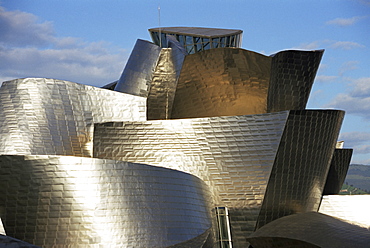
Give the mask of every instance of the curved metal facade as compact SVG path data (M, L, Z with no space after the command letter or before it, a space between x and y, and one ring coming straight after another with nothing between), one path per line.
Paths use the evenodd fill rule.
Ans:
M269 85L270 77L271 58L260 54L242 49L230 48L218 48L186 56L179 79L176 91L171 118L185 118L242 115L257 114L267 113L267 94Z
M247 238L254 248L271 247L300 247L315 248L319 247L323 248L342 247L354 247L359 248L368 247L370 240L370 232L367 228L363 228L333 217L320 213L310 212L287 216L274 221L261 228Z
M279 146L273 168L267 187L261 210L256 227L257 229L276 219L292 214L313 211L317 212L320 205L321 199L334 150L337 140L344 115L344 111L334 110L298 110L290 112L281 142Z
M98 246L111 247L164 247L184 242L190 240L197 240L204 243L208 236L213 234L209 231L212 226L212 205L211 196L205 184L196 177L182 172L158 167L111 160L63 156L50 156L42 155L16 156L2 155L0 159L0 166L2 170L0 177L0 194L3 199L0 203L0 209L7 235L44 247L94 247Z
M301 110L305 109L312 86L323 54L325 50L304 51L290 50L279 52L272 56L271 75L270 85L268 95L268 101L267 112L273 112L287 110Z
M221 246L248 247L247 236L280 218L292 214L318 210L323 192L333 191L330 187L339 187L350 157L349 149L333 152L344 112L333 110L304 110L323 51L285 51L269 56L237 48L224 48L239 43L242 31L204 28L166 28L158 32L165 44L161 47L151 42L138 40L119 81L106 85L102 89L59 80L30 78L5 82L0 89L0 194L5 200L0 202L0 215L7 234L44 247L216 247ZM294 240L302 244L311 245L310 241ZM276 241L291 242L291 236Z
M353 149L335 149L332 159L326 182L323 193L323 195L326 195L339 194L347 174L350 163L352 157Z
M260 115L173 120L138 122L124 122L96 124L94 131L94 157L146 163L188 172L197 176L207 183L213 192L216 206L228 206L234 244L241 246L246 245L245 237L258 228L274 219L295 213L318 210L333 151L344 114L342 111L324 110L308 110L304 111L290 111ZM317 127L312 131L312 125ZM275 191L282 188L281 192Z
M160 47L150 42L144 40L138 39L130 56L119 80L115 87L115 91L126 93L138 96L147 97L149 93L151 83L154 71L157 65L158 60L161 49Z
M19 154L64 155L91 157L92 129L94 122L146 120L146 99L144 98L66 81L40 78L25 78L4 82L0 89L0 154Z

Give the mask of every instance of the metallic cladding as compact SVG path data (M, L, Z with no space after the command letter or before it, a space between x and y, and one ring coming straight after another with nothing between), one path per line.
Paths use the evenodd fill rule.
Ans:
M229 208L233 242L238 248L246 245L245 237L253 231L256 226L260 227L276 218L298 212L317 211L343 115L343 111L323 110L306 110L274 113L259 115L171 120L140 122L123 122L95 124L94 133L94 156L99 157L134 162L146 163L188 172L199 177L207 183L213 192L217 206L225 206Z
M271 72L270 85L268 91L268 95L267 112L274 112L288 110L301 110L305 109L309 96L324 50L304 51L290 50L288 51L282 51L272 56Z
M92 137L92 127L95 122L146 120L146 102L145 98L65 81L40 78L25 78L4 82L0 89L0 154L19 154L65 155L82 156L88 157L92 155L91 147Z
M185 118L223 116L261 114L267 112L267 96L270 78L271 58L257 53L241 49L233 48L218 48L201 52L186 56L177 86L172 113L172 118L178 119Z
M155 71L154 71L152 80L150 84L150 88L149 93L147 99L147 109L148 107L147 116L147 120L156 119L169 119L171 112L176 89L177 81L177 73L175 65L173 59L173 53L171 48L163 48L161 51Z
M121 76L114 90L117 91L134 95L138 96L147 97L149 93L151 81L152 81L154 71L155 71L161 50L161 48L153 43L143 40L138 39L130 56L123 71Z
M313 212L309 212L307 213L295 214L278 219L261 228L247 238L253 247L253 248L276 247L298 247L315 248L319 247L324 248L340 247L361 248L368 247L370 243L370 232L367 228L363 228L324 214Z
M313 211L317 212L321 201L321 198L339 132L344 115L344 111L334 110L292 110L289 115L282 139L277 152L273 168L267 187L261 210L258 218L257 229L276 219L292 214Z
M254 230L268 180L289 112L276 113L257 115L171 120L164 120L141 122L120 122L96 124L94 130L94 157L114 159L132 162L144 163L188 172L202 179L210 188L213 193L216 206L227 206L231 217L231 226L233 234L233 241L236 245L241 240L240 246L245 245L245 237Z
M324 195L320 207L319 212L323 214L329 215L334 217L342 219L352 224L364 227L370 230L370 215L369 211L370 201L370 195Z
M331 163L326 182L323 193L323 195L326 195L339 194L347 174L350 163L352 157L353 149L335 149Z
M209 237L212 224L212 202L210 193L207 186L198 178L189 174L173 170L146 165L111 160L65 156L30 155L26 156L2 155L0 159L0 194L2 198L0 202L0 209L7 235L44 247L164 247L192 241L204 242Z

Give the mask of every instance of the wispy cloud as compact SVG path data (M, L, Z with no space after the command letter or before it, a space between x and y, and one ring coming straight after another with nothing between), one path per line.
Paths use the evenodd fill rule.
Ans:
M40 22L36 15L19 11L7 11L0 6L0 82L15 78L26 77L47 77L73 81L75 82L93 85L101 85L118 79L123 68L127 55L124 50L116 48L112 48L111 44L104 42L85 42L79 38L75 37L57 37L51 22Z
M334 108L345 109L347 113L357 115L363 117L368 120L370 120L370 78L359 78L361 79L352 80L352 82L349 86L351 87L349 92L339 94L325 107Z
M350 71L358 69L358 67L359 61L346 61L348 62L343 63L340 68L339 71L339 75L342 76L347 72Z
M318 75L315 80L319 82L332 82L336 80L337 78L338 80L338 76L334 76L322 75Z
M346 50L350 50L354 49L365 48L365 46L356 42L352 41L344 41L324 40L317 40L319 41L315 41L304 43L302 43L297 46L292 47L286 50L314 50L324 48L328 48Z
M338 49L349 50L357 48L364 48L365 46L361 44L355 42L347 41L336 41L338 42L333 42L330 46L331 48Z
M331 20L327 21L326 24L329 25L335 25L344 27L345 26L350 26L354 24L360 20L366 18L366 16L354 16L356 17L346 18L338 18Z

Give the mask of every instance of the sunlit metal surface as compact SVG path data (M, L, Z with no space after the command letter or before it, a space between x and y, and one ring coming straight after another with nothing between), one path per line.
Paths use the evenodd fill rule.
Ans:
M150 84L150 88L147 100L147 104L148 108L147 117L149 119L168 119L171 112L177 84L177 73L175 65L173 59L173 53L171 48L162 48L159 58L158 63L154 72L152 80Z
M317 211L333 151L343 116L343 111L333 111L309 110L305 111L289 111L259 115L152 121L142 122L120 122L96 124L94 132L94 157L106 158L134 162L146 163L188 172L199 177L208 184L213 192L216 206L226 206L229 210L233 241L241 247L246 244L245 237L255 230L257 219L259 217L259 227L276 218L298 212Z
M210 234L213 206L210 193L207 186L198 178L189 174L173 170L141 164L135 164L119 161L89 158L62 156L30 155L26 156L4 155L0 157L0 193L1 197L0 206L2 218L8 235L42 247L164 247L192 240L204 242Z
M344 115L344 111L334 110L299 110L297 111L291 111L287 123L276 157L264 198L261 211L258 218L257 229L276 219L295 213L302 213L312 211L318 211L322 195L334 150L337 140Z
M130 56L123 71L121 76L115 88L115 91L126 93L138 96L147 97L149 93L151 81L152 81L154 71L157 65L161 49L160 47L150 42L143 40L138 39Z
M171 118L184 118L205 117L229 115L243 115L267 113L288 110L304 110L324 50L310 51L283 51L269 57L264 55L242 49L232 48L217 48L186 56L176 92L172 114Z
M146 99L144 98L66 81L38 78L25 78L4 82L0 89L0 154L27 154L91 156L92 128L94 122L146 120Z
M282 51L272 56L271 75L270 85L268 93L268 101L267 112L273 112L287 110L300 110L305 109L312 86L323 54L325 50L304 51L291 50L287 51Z
M175 120L167 120L140 122L123 122L96 124L94 134L94 157L97 157L144 163L185 171L198 177L208 184L213 192L216 206L228 206L231 222L233 241L237 242L238 238L245 241L246 234L254 231L256 222L274 160L285 126L289 112L276 113L260 115L206 118Z
M323 195L326 195L339 194L339 193L344 182L346 177L351 160L353 151L353 149L344 149L340 148L342 149L335 149L332 159L326 182L323 193Z
M271 58L257 53L241 49L231 48L218 48L186 56L179 79L172 112L172 118L184 118L203 117L243 115L252 114L261 114L267 112L267 96L270 77Z
M313 212L296 214L281 218L270 223L261 228L247 238L254 248L279 247L297 247L314 248L353 247L360 248L369 247L370 241L370 233L369 229L350 224L344 221L324 214Z
M370 214L369 210L370 202L370 195L327 195L323 197L322 202L320 206L319 212L325 214L335 217L343 219L353 224L368 228L370 231Z

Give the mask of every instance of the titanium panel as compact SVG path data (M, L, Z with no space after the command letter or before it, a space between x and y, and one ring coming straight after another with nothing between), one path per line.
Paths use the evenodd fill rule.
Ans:
M212 227L212 212L213 206L210 192L207 186L198 178L189 174L159 167L111 160L78 157L35 155L22 156L2 155L0 159L0 194L4 200L0 201L1 217L8 235L43 247L164 247L182 243L193 239L204 240L204 233L209 233Z
M331 163L327 178L323 193L323 195L330 195L339 194L346 177L350 163L352 157L353 149L335 149L333 157Z
M270 78L270 70L272 58L253 52L241 49L233 48L217 48L186 56L179 79L175 96L172 113L172 118L176 119L185 118L223 116L261 114L267 112L267 95Z
M289 115L283 136L281 140L269 181L267 187L261 210L258 219L256 229L260 228L270 222L281 217L296 213L302 213L312 211L318 211L322 194L335 148L338 135L344 115L344 111L334 110L292 110Z
M322 202L320 206L319 212L328 215L338 218L343 219L350 223L370 229L370 216L369 212L370 200L370 195L327 195L323 197Z
M319 247L323 248L342 247L353 248L351 247L361 248L368 247L370 243L370 233L369 229L364 228L348 223L344 221L324 214L313 212L296 214L280 218L272 222L261 228L247 238L253 247L253 248L270 247L304 247L315 248Z
M159 57L162 48L148 41L138 39L130 56L128 60L120 78L114 90L117 91L134 95L138 96L147 97L149 93L151 83L153 76Z
M25 78L4 82L0 89L0 154L30 154L88 156L92 156L92 127L95 122L146 120L146 99L144 98L66 81L41 78Z
M171 112L177 84L177 77L176 68L173 59L173 53L171 48L163 48L161 51L158 62L153 77L147 100L147 120L156 119L169 119Z
M188 172L202 179L211 189L217 206L228 206L233 240L235 247L246 247L245 237L254 230L268 180L289 112L281 112L261 115L222 117L175 120L164 120L141 122L120 122L96 124L94 131L94 157L114 159L132 162L145 163Z
M272 56L271 75L270 84L268 92L267 112L275 112L287 110L304 110L306 106L311 89L323 54L325 50L305 51L289 50L291 51L282 51Z

